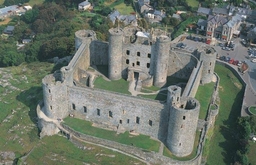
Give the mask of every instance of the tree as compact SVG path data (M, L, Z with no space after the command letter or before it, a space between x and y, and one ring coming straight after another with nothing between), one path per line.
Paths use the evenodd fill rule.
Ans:
M170 20L170 25L175 26L177 26L179 24L179 20L173 17L171 17Z
M39 12L40 11L36 8L35 8L31 10L28 10L25 14L21 16L21 19L25 22L29 24L33 22L37 19Z

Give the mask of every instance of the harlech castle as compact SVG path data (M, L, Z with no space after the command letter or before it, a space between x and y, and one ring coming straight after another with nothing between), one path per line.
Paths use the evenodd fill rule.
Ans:
M170 151L175 155L181 157L189 155L192 152L197 128L200 108L200 104L194 97L200 84L210 83L213 77L216 57L217 53L213 48L206 46L202 46L193 52L188 52L182 49L175 47L168 36L162 30L154 29L147 31L138 27L127 27L123 29L117 28L113 28L109 30L109 41L105 42L97 40L95 32L90 30L80 30L75 33L75 46L76 52L74 56L67 66L61 68L61 70L43 78L42 82L43 86L43 99L44 105L42 111L48 117L54 119L61 119L65 118L71 114L79 118L95 123L100 127L105 128L110 128L121 132L128 131L142 134L150 136L159 140L166 144ZM98 76L102 76L109 81L124 79L128 82L134 92L141 92L141 88L154 86L158 87L166 91L166 99L161 101L140 97L132 94L130 95L95 88L94 83ZM187 83L180 83L173 85L168 85L168 77L180 79L185 79ZM97 71L97 66L106 66L108 73L106 76ZM48 128L43 126L42 131L47 131Z

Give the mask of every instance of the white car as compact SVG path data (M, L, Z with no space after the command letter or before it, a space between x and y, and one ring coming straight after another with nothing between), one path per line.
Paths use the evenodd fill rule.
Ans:
M256 63L256 58L254 59L252 59L251 62Z

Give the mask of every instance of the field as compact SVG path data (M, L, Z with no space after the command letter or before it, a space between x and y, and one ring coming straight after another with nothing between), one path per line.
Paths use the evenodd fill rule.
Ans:
M64 120L66 125L70 126L70 127L79 132L89 135L118 142L123 144L136 146L137 147L145 149L145 150L154 151L158 152L160 144L159 142L151 139L150 138L149 136L141 135L136 136L132 135L131 135L127 132L119 134L116 134L116 132L102 129L98 128L92 126L90 122L84 120L73 118L69 118L69 117Z
M249 108L249 112L254 115L256 115L256 106L250 106Z
M129 5L128 7L124 2L124 0L119 0L113 1L115 0L111 0L107 2L105 2L105 5L110 7L111 9L114 8L119 11L122 15L131 15L129 14L134 13L134 11L132 7L132 6Z
M41 4L45 1L43 0L30 0L28 4L33 7L35 4Z
M237 127L236 124L237 117L240 116L240 112L241 108L244 89L242 85L232 72L223 66L219 65L215 65L215 72L219 75L220 79L219 93L220 101L219 113L215 122L214 133L211 129L212 138L209 140L207 140L204 152L209 153L207 159L207 164L211 165L214 164L233 164L233 158L237 149L239 143L235 137L236 132L235 131Z
M2 21L0 21L0 25L4 25L8 24L11 20L11 18L6 18Z
M213 83L206 84L204 85L200 85L197 92L195 97L200 103L200 111L199 118L201 119L205 119L207 114L208 106L210 102L211 98L214 88L215 83L211 82Z
M121 160L125 160L125 164L141 163L131 158L109 150L100 147L84 144L90 148L90 152L85 152L84 150L77 148L63 137L56 136L52 137L46 137L41 140L38 135L39 131L37 127L37 118L35 109L39 101L42 100L42 91L41 82L43 77L53 71L53 65L49 63L35 62L36 63L25 64L15 67L0 68L0 131L0 152L5 152L9 151L13 156L10 158L4 159L0 153L0 165L3 160L7 161L11 159L18 161L20 157L30 153L27 160L28 164L83 164L80 162L86 162L90 164L101 164L98 162L103 162L106 164L105 162L110 162L113 164L120 164ZM95 156L98 152L99 156Z
M197 1L199 0L186 0L186 2L187 2L189 6L194 7L198 7L199 2Z

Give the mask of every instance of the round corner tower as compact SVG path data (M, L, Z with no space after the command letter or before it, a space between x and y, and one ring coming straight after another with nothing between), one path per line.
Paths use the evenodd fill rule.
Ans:
M195 99L190 97L184 97L180 98L180 94L181 88L177 86L172 86L168 87L168 97L170 100L170 106L169 104L170 112L169 123L168 127L167 142L167 146L174 155L179 157L183 157L188 155L192 153L194 145L195 138L200 108L200 106L199 102Z
M170 41L169 37L161 35L162 36L157 37L156 42L156 47L155 62L154 82L154 85L158 87L162 87L166 82L168 67L168 62L170 46Z
M202 49L200 53L200 61L202 61L202 70L201 83L203 84L210 83L212 80L214 73L215 64L216 60L217 52L212 48L207 46Z
M108 62L108 66L109 64L108 70L109 68L108 75L110 80L117 80L121 78L122 76L122 55L123 49L122 51L123 41L123 32L121 29L113 28L111 29L109 29L109 43Z
M64 118L68 116L68 112L67 93L67 88L66 84L59 81L56 78L53 74L52 74L45 76L42 80L43 94L44 106L43 110L46 116L56 119L59 118Z

